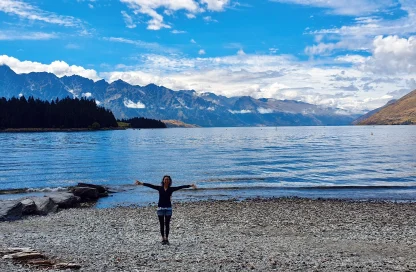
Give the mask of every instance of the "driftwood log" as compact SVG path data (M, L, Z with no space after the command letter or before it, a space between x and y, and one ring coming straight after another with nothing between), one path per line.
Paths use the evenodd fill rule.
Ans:
M82 265L78 264L69 262L63 262L59 260L49 258L43 254L34 250L30 248L10 248L3 250L0 249L0 256L4 260L12 260L13 262L32 267L39 268L45 268L58 269L62 270L67 269L80 269Z

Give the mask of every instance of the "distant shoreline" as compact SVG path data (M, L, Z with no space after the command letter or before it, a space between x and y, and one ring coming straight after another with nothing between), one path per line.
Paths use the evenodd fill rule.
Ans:
M128 128L117 127L119 128L103 128L99 129L83 128L14 128L0 129L0 133L3 132L72 132L91 131L114 130L124 130Z
M79 132L92 131L90 132L98 131L117 130L138 129L157 129L155 128L140 128L122 127L119 127L115 128L103 128L99 129L83 128L62 128L64 129L58 128L14 128L0 129L0 133L6 133L25 132Z

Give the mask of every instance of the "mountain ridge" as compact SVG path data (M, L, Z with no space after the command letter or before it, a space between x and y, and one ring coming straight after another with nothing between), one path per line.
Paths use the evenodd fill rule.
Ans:
M416 89L401 98L380 108L377 112L366 118L358 122L358 125L407 125L411 124L416 125Z
M118 119L137 117L143 117L161 120L176 120L186 123L204 127L221 126L269 126L320 125L349 125L358 115L339 114L337 108L327 108L292 100L279 100L271 98L264 98L256 99L250 96L228 97L211 93L203 93L199 94L193 90L184 90L174 91L168 88L151 83L145 86L132 85L122 80L118 80L110 83L104 80L94 81L77 75L58 77L52 73L42 72L34 72L26 74L17 74L8 66L0 65L0 95L9 98L22 95L48 100L70 96L75 97L87 97L95 99L98 104L111 110Z

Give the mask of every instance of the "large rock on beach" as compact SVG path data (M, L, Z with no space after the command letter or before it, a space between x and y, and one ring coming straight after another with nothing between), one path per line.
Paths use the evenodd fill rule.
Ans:
M104 187L104 186L92 184L86 183L78 183L77 187L85 187L94 188L98 190L99 196L100 197L104 197L108 196L108 188Z
M22 211L23 207L22 203L18 201L3 201L0 206L0 221L6 221L20 219L22 215Z
M57 192L48 194L43 197L31 197L23 198L20 200L14 200L0 201L0 221L13 220L19 219L24 215L45 215L57 212L58 209L64 209L82 206L79 204L85 202L91 203L95 202L101 197L107 197L109 192L107 187L98 185L83 183L78 183L78 186L70 188L68 192Z
M37 214L43 215L47 215L47 214L52 212L56 212L58 208L58 205L49 197L37 197L32 199L35 202L37 210Z
M52 200L53 202L57 204L59 208L72 208L78 206L78 205L81 200L81 198L71 193L63 192L65 193L55 193L48 195Z
M31 199L25 199L21 201L20 201L23 206L22 210L22 214L25 215L27 215L36 214L37 210L37 208L35 202Z
M76 196L80 197L81 198L81 202L90 201L94 201L98 199L99 197L99 193L98 189L89 187L75 187L72 189L72 193Z

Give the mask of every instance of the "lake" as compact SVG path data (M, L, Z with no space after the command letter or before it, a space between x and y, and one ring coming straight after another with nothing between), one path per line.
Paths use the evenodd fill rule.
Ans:
M0 133L0 190L16 188L31 188L34 192L56 190L83 182L108 186L121 192L97 202L99 208L120 205L146 205L157 201L157 192L148 188L132 185L135 179L154 184L160 183L163 175L172 175L174 185L195 183L199 190L182 190L174 194L174 201L191 201L203 199L228 199L233 198L290 196L365 199L382 199L403 201L416 200L416 126L344 126L339 127L284 127L214 128L126 130L83 132ZM1 199L17 198L21 195L0 195Z

